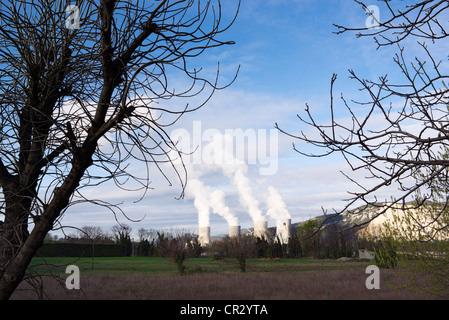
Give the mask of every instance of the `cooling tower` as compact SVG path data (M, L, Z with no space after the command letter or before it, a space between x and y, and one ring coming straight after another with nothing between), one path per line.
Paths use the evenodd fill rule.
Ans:
M229 237L240 237L240 226L229 226Z
M286 244L287 243L290 236L291 228L291 219L278 219L280 220L276 220L276 241L278 241L282 244Z
M210 227L208 226L200 226L199 229L199 236L198 240L201 246L206 246L210 244Z
M266 221L255 221L254 224L254 236L257 237L261 238L268 239L268 226L267 228L268 222Z

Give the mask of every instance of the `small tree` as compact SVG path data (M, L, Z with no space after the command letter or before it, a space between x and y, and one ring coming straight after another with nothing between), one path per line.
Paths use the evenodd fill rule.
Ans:
M264 258L271 257L272 255L272 251L270 247L271 247L267 240L266 241L265 237L255 237L255 255L259 258Z
M137 249L137 254L140 256L154 256L157 252L157 246L159 235L158 231L153 229L148 229L140 228L138 231L139 239L139 243Z
M301 245L297 235L292 235L288 240L289 257L292 258L302 257L303 255Z
M88 242L97 243L105 239L106 235L100 226L84 226L79 230L78 234L78 238L81 239L88 240Z
M449 296L449 271L448 267L449 261L449 220L449 209L439 201L437 191L432 195L432 201L427 201L425 205L415 208L412 203L406 213L399 209L391 219L386 221L379 231L379 237L383 246L376 251L376 261L387 267L394 266L399 263L403 268L398 269L399 275L405 278L407 286L431 296Z
M319 230L320 230L318 222L315 218L311 220L309 220L299 227L297 234L299 240L301 244L302 253L307 256L319 257L320 251L320 235Z
M140 256L148 256L149 254L151 245L150 244L147 238L148 236L148 232L146 229L142 228L140 228L139 230L138 228L139 242L137 248L137 255Z
M256 247L256 239L252 236L248 235L244 235L239 237L228 237L230 236L225 237L224 241L227 248L228 256L235 258L238 260L239 265L241 272L246 272L246 260L249 258L254 256Z
M381 268L396 268L398 261L396 241L392 238L383 238L378 247L374 247L375 259L376 265Z
M321 231L320 244L321 253L323 257L332 258L336 258L352 256L355 249L356 243L356 239L354 229L350 228L349 229L346 225L342 225L335 223L324 225Z
M122 252L123 256L130 256L132 252L132 244L130 236L132 229L128 225L124 224L125 225L117 225L113 227L112 226L112 230L116 243L120 244L122 248Z
M176 264L179 272L181 275L185 275L185 268L184 263L187 258L193 257L197 257L200 252L200 246L198 242L198 236L192 233L182 230L176 230L166 234L159 234L159 249L163 256L172 258Z

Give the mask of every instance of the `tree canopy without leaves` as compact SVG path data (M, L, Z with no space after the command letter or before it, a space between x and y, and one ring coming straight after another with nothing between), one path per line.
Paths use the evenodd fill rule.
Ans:
M125 190L142 190L143 196L150 187L149 169L154 165L169 180L161 165L172 163L168 153L177 153L176 145L170 139L166 131L182 114L196 110L208 100L215 90L227 87L218 85L218 68L216 76L206 77L192 61L209 49L234 43L222 39L221 34L231 26L239 10L239 1L226 1L226 6L232 7L236 15L224 21L221 0L198 1L194 0L181 1L159 0L152 1L82 0L69 7L70 2L49 0L25 1L2 1L0 16L0 188L1 192L0 217L4 219L0 240L0 298L8 298L25 276L26 268L48 232L58 226L63 213L72 205L85 201L104 206L112 210L119 209L99 199L88 198L83 188L96 187L107 181L112 181ZM173 166L174 175L184 187L187 172ZM143 163L147 170L137 173L129 168L136 161ZM182 99L199 96L203 101L192 107ZM173 98L178 105L166 103ZM178 83L188 84L177 88Z
M188 258L194 257L198 257L201 251L201 247L198 241L198 235L186 230L178 229L166 232L158 233L159 239L158 239L160 248L159 249L162 256L169 257L173 259L177 266L178 271L181 275L185 275L185 270L184 261Z
M412 202L418 208L431 198L437 184L448 186L449 181L446 169L449 165L447 153L449 142L449 80L448 55L449 1L424 0L411 2L377 1L381 15L376 28L367 27L351 28L338 25L336 33L356 32L358 37L372 37L376 45L373 49L381 50L385 47L396 46L397 52L393 58L399 72L402 77L399 83L395 76L393 81L386 75L380 76L378 80L368 80L360 77L350 69L350 77L359 87L364 100L349 101L342 95L338 105L334 96L334 85L337 80L336 73L331 79L329 123L320 123L313 114L312 108L306 105L305 113L297 116L308 131L302 129L299 134L281 131L318 149L312 153L307 153L294 145L295 151L313 157L327 157L333 154L339 154L343 156L352 172L360 172L364 179L355 178L350 174L345 174L358 190L348 190L350 197L342 210L336 210L332 214L340 214L348 209L363 205L379 207L379 215L398 205L409 208ZM362 11L369 11L367 2L355 1ZM390 193L392 198L382 199L377 196L383 193ZM339 112L337 120L336 109L348 111L344 116ZM442 208L446 208L449 198L445 198ZM413 60L408 57L410 53L416 55ZM390 203L384 207L384 201ZM417 194L421 195L417 201Z
M254 255L256 248L256 238L252 235L242 235L240 236L227 236L224 238L224 242L227 252L229 256L237 259L238 261L241 272L246 272L246 260Z

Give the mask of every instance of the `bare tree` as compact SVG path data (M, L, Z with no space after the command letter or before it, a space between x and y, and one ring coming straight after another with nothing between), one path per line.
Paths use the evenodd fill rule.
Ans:
M63 214L71 205L86 201L109 208L116 213L119 207L88 196L84 190L111 181L125 190L142 190L142 197L150 187L150 167L155 166L168 181L173 182L161 164L173 164L167 153L180 154L165 130L178 120L182 114L196 110L208 101L213 92L226 86L219 86L217 75L208 80L192 62L208 49L234 43L220 39L220 35L231 26L239 9L239 0L226 2L227 6L235 5L235 14L228 22L224 22L220 0L154 1L80 0L74 8L69 1L40 0L32 1L2 1L0 35L0 183L1 195L0 214L4 219L0 240L0 299L9 298L24 276L28 265L48 232L58 225ZM186 172L172 165L175 177L184 189ZM191 107L183 99L199 95L203 102ZM132 171L129 165L136 161L144 165L147 170ZM183 78L187 86L176 88Z
M79 236L79 238L83 238L91 240L89 241L97 242L107 237L105 233L100 226L87 226L87 225L82 227L80 231L78 232Z
M146 240L148 232L145 228L140 228L139 230L138 228L139 241L143 241Z
M125 256L130 256L132 253L132 245L131 236L132 228L128 225L124 224L120 224L112 227L112 231L115 242L121 246L122 248L122 255Z
M161 233L159 235L160 241L159 245L160 247L159 249L162 256L169 257L173 259L177 266L178 270L181 275L185 275L185 270L184 261L188 258L196 257L200 255L201 247L198 241L198 235L188 231L184 230L172 230L172 231Z
M305 115L297 115L301 122L309 129L313 129L314 133L291 134L280 129L282 132L316 147L322 151L307 153L294 145L294 149L301 154L313 157L326 157L332 154L341 154L352 171L363 173L365 179L361 180L345 173L348 179L355 184L357 191L348 191L350 196L343 209L332 213L340 214L352 207L363 205L379 207L378 215L383 214L386 210L400 206L410 208L410 202L415 199L418 192L424 195L414 206L419 207L428 199L432 197L432 186L436 184L448 184L446 169L449 165L449 159L446 153L449 139L449 90L447 82L449 76L447 60L449 1L424 0L413 3L401 2L379 1L381 16L376 27L349 28L337 25L337 34L350 31L357 32L357 37L373 37L378 49L388 46L397 46L398 50L393 59L403 77L402 83L391 83L387 75L379 77L377 81L363 79L350 69L350 77L359 85L363 101L349 101L341 94L341 103L337 106L334 101L333 88L338 76L333 74L330 89L330 122L326 124L319 123L312 114L310 106L306 105ZM407 57L407 47L417 47L415 59L410 61ZM335 110L339 107L347 112L347 118L340 114L341 120L336 119ZM355 1L363 11L371 12L367 5L361 1ZM391 192L392 199L379 199L378 195L383 192L387 193ZM443 207L447 206L449 198L445 198Z
M224 240L225 245L228 256L235 258L238 260L239 265L241 272L246 272L246 260L251 257L255 256L256 244L256 238L252 235L243 235L237 236L232 237L226 236Z

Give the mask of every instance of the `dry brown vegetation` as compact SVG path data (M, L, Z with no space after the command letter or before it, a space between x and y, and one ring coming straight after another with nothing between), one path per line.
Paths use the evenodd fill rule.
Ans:
M67 292L55 279L47 278L44 282L44 289L50 299L83 299L160 300L306 300L319 299L323 300L380 299L428 299L428 297L414 292L410 289L394 289L391 284L399 285L400 281L393 270L381 269L381 284L379 290L368 290L365 285L365 281L368 276L365 272L366 264L358 262L308 263L301 264L281 263L275 265L271 262L263 262L259 261L249 263L248 273L239 273L237 265L234 270L229 270L209 272L202 267L187 265L187 269L198 268L184 276L173 273L165 273L151 274L141 272L135 273L91 273L81 277L81 290L74 290ZM20 290L13 294L12 299L37 299L36 293L28 290ZM26 285L22 284L21 288L25 289Z

